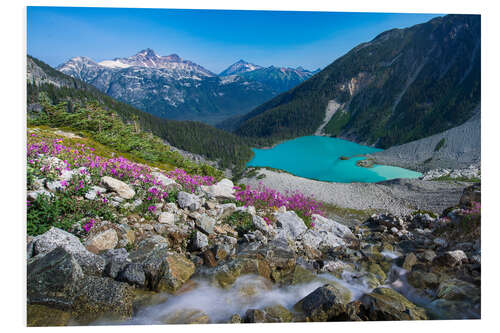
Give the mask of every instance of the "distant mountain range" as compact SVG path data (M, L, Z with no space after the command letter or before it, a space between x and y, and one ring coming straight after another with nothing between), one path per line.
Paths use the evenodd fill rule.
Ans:
M299 68L262 67L241 60L230 66L218 75L191 61L182 59L176 54L161 56L151 49L145 49L130 57L95 62L88 57L75 57L57 67L59 71L97 87L101 91L119 100L130 104L153 115L165 118L183 120L196 120L213 124L232 116L244 114L260 104L308 79L315 73Z
M404 29L394 29L381 33L371 41L360 44L308 80L270 100L247 114L221 127L235 129L235 133L250 138L258 138L269 144L296 137L318 133L338 137L383 148L405 143L439 133L462 124L472 117L481 97L481 20L479 15L447 15ZM339 107L328 109L328 105Z

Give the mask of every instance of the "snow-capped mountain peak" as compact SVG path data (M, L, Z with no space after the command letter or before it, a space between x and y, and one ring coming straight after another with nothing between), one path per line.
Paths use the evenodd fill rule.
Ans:
M230 66L219 74L221 76L228 76L242 73L251 71L263 68L262 66L256 65L245 61L241 59L240 60Z

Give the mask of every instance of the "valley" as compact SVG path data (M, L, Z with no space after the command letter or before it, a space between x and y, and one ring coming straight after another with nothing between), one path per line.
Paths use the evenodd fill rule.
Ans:
M26 210L27 326L194 324L219 323L283 323L287 322L481 319L481 73L480 15L448 15L406 28L386 30L317 71L288 67L260 66L241 59L217 74L176 54L161 56L149 47L131 56L96 62L84 56L74 57L55 68L32 56L27 55Z

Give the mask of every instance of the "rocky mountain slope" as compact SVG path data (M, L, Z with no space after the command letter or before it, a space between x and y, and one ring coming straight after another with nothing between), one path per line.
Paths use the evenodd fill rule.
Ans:
M393 29L380 34L371 41L359 45L308 80L258 107L243 117L236 131L239 135L251 137L266 137L272 142L314 133L322 123L328 103L333 100L341 106L322 131L326 134L386 148L436 134L465 123L472 115L480 100L480 70L481 46L480 15L448 15L405 29Z
M480 107L478 107L473 117L463 124L441 133L405 144L392 147L386 150L369 155L379 164L392 165L423 171L439 168L445 168L456 169L469 167L471 165L475 165L479 166L481 161L481 118Z
M130 104L151 114L164 118L183 120L197 120L212 124L232 116L245 113L261 103L301 82L313 74L307 71L287 69L280 75L264 72L258 75L248 75L254 71L259 71L262 67L239 61L222 73L231 74L219 76L188 60L181 59L178 55L160 56L150 49L145 49L130 57L102 61L98 63L86 57L74 57L56 68L60 71L96 87L101 91L119 100Z

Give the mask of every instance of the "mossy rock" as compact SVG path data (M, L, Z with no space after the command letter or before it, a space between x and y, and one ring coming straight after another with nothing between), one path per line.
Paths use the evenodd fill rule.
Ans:
M369 265L368 270L371 273L375 275L380 283L381 284L383 284L385 281L387 277L386 273L383 270L380 265L373 263Z
M138 289L134 289L133 310L135 314L140 310L146 307L156 305L163 303L167 301L169 297L166 293L160 293Z
M180 309L172 313L170 313L162 317L162 318L159 320L165 324L206 324L211 322L208 315L202 311L195 309Z
M370 320L421 320L428 319L425 309L418 307L396 291L390 288L379 287L375 289L370 293L363 296L360 300L366 310L367 315Z
M266 318L269 317L273 319L277 322L291 322L293 318L293 316L291 312L283 306L281 305L276 305L268 307L267 306L264 310L266 313Z
M27 304L27 327L39 327L62 326L67 326L70 321L71 317L71 313L70 312L50 307L44 305L34 304Z
M161 278L158 285L158 291L165 291L173 293L179 289L184 283L188 281L195 271L195 266L193 262L192 262L183 255L175 253L167 255L166 262L166 267L165 272Z

